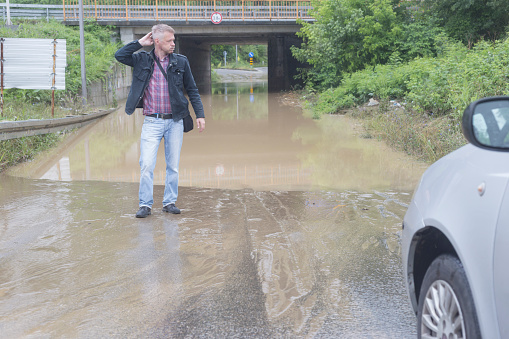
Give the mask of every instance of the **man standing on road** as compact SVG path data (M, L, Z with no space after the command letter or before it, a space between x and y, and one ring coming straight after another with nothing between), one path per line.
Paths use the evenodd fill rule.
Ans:
M151 214L153 202L153 174L157 157L157 151L162 138L164 138L166 169L165 186L162 211L179 215L180 209L175 206L178 194L178 169L184 129L184 118L189 119L190 112L188 106L188 101L183 94L185 89L193 107L196 117L196 123L200 133L205 129L205 122L203 105L186 56L173 53L175 48L174 28L164 24L153 25L152 31L140 39L129 43L115 53L115 58L120 62L133 68L133 79L130 91L126 103L126 114L131 115L137 107L143 107L144 121L141 134L140 151L140 166L139 209L136 214L136 218L144 218ZM154 49L149 52L143 51L136 53L140 48L153 45Z

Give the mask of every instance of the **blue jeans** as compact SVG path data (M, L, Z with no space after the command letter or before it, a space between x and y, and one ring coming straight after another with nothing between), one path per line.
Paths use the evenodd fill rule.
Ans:
M163 206L176 202L178 194L178 183L179 175L178 171L181 149L183 138L183 119L176 122L171 119L164 119L145 116L141 134L140 151L140 165L141 171L140 176L139 199L139 207L145 206L152 207L153 203L153 174L157 158L157 152L162 138L164 138L166 169L165 187L164 191Z

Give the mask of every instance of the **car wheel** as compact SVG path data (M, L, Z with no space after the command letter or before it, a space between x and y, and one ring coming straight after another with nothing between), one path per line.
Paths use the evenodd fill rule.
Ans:
M456 257L449 255L441 255L434 260L426 272L422 285L419 299L418 320L418 338L466 338L470 339L481 338L475 307L467 278L462 264Z

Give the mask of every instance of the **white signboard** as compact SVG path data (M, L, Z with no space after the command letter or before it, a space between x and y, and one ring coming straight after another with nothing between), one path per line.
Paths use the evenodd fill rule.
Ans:
M36 89L50 89L65 90L66 45L66 39L56 39L56 54L55 49L54 39L35 39L5 38L2 43L3 45L3 88ZM53 89L53 80L55 80L55 84ZM55 69L55 78L53 73Z

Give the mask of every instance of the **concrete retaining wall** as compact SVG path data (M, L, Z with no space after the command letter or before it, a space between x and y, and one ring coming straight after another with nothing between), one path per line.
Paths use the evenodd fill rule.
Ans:
M87 86L87 104L92 107L109 106L115 105L117 101L127 98L132 80L132 72L131 67L116 63L113 67L112 73L105 79L94 83Z

